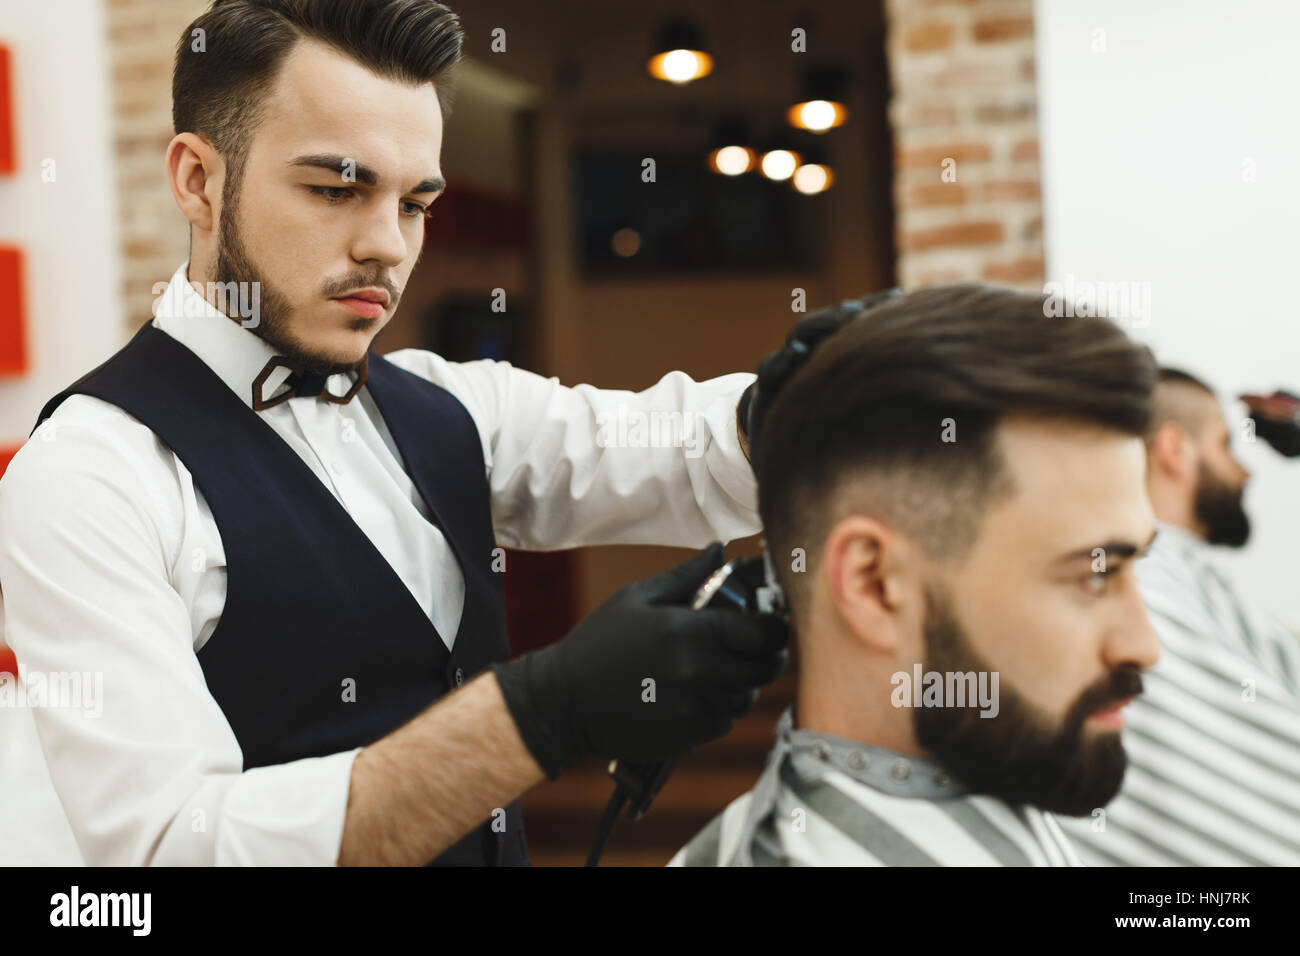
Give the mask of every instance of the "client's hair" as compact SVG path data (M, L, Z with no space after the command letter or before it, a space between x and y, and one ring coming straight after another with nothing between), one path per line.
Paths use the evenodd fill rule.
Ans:
M973 284L934 287L897 297L858 316L824 341L774 398L760 427L761 455L757 464L760 509L771 554L797 620L804 602L801 588L831 527L849 513L870 513L913 537L934 557L959 559L976 540L982 514L992 499L1012 489L994 440L996 425L1007 414L1027 414L1092 424L1142 438L1148 428L1157 367L1148 349L1131 341L1112 321L1097 317L1061 317L1048 307L1048 297ZM792 549L803 548L808 562L804 575L790 571Z

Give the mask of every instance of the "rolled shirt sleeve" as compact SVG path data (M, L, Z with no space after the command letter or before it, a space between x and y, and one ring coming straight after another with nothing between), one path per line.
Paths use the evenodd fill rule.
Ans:
M496 360L452 363L429 351L409 349L388 354L387 359L447 389L463 403L478 426L489 476L495 532L503 545L532 550L548 550L600 544L632 543L700 547L714 540L728 541L760 531L756 482L736 432L736 406L741 394L754 378L752 373L735 373L697 382L681 371L668 372L655 385L638 392L566 385Z
M158 458L166 448L139 422L125 433L118 418L59 426L52 437L39 432L14 458L0 483L0 566L7 639L17 656L27 686L50 675L82 674L82 693L75 706L29 705L50 777L85 862L91 865L333 865L337 859L355 750L245 771L236 736L207 688L197 659L189 610L168 575L180 555L180 490Z

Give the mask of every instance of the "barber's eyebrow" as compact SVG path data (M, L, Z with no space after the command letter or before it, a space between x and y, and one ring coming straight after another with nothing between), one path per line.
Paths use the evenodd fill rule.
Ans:
M1140 557L1146 554L1157 536L1159 530L1153 530L1144 544L1139 545L1129 540L1113 539L1063 555L1058 559L1058 563L1064 564L1074 561L1093 558L1095 551L1099 550L1103 551L1107 559L1120 560L1136 556Z
M346 164L352 161L356 181L373 188L380 181L377 172L371 168L342 155L330 154L311 154L297 157L289 161L288 165L300 167L317 167L341 174ZM425 178L408 191L413 194L430 193L441 193L446 187L445 179L440 176Z

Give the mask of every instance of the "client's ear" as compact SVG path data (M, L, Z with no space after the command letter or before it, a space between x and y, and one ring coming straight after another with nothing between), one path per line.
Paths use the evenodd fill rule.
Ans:
M1195 453L1190 435L1185 427L1180 423L1169 421L1162 424L1151 438L1150 444L1149 467L1151 472L1179 482L1183 481L1191 475L1195 462Z
M907 642L907 620L917 617L911 604L921 592L915 550L902 534L877 519L855 514L839 521L827 536L821 565L832 606L851 631L865 644L875 650L892 653Z

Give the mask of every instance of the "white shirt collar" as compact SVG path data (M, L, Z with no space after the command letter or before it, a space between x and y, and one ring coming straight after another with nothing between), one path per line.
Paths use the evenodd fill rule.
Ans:
M252 383L270 359L280 353L250 330L215 308L188 281L188 260L177 269L159 300L153 324L195 353L248 407L252 408ZM290 373L288 368L276 367L263 385L263 393L268 398L276 393ZM329 376L325 387L336 394L341 394L351 387L351 378L345 373Z
M1157 521L1157 543L1163 543L1167 545L1178 544L1197 552L1208 549L1209 545L1205 540L1190 530L1182 526L1162 521Z

